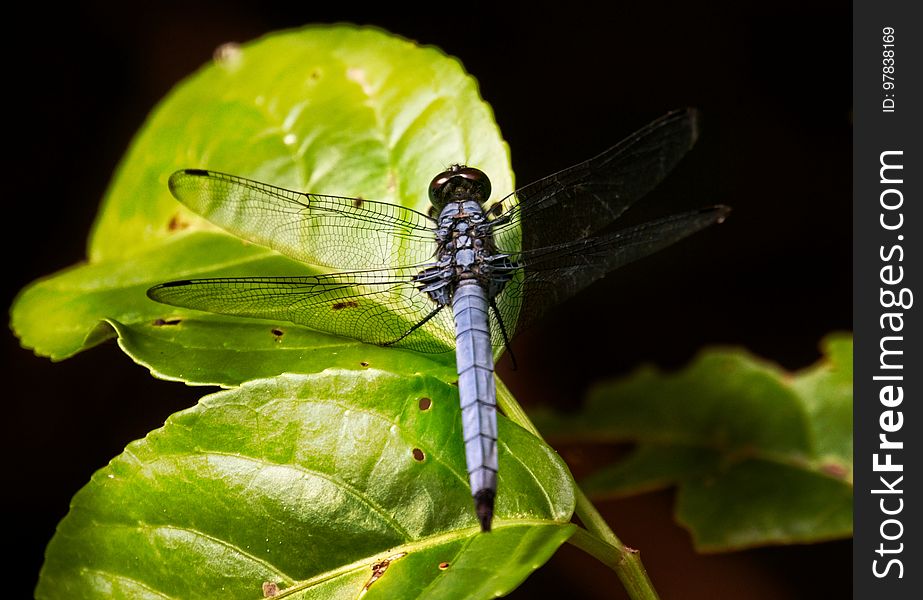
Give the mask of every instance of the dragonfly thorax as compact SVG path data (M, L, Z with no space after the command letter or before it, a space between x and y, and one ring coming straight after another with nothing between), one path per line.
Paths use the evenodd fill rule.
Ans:
M436 261L421 272L416 278L421 290L427 293L434 302L443 306L450 303L458 286L464 281L473 281L485 288L488 298L493 299L502 289L509 277L502 267L510 267L507 255L497 254L490 223L479 201L470 198L448 201L440 211L436 233L437 250L435 255Z

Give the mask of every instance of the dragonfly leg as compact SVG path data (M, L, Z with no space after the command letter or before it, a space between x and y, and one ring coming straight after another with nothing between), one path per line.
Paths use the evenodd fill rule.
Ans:
M437 305L435 309L424 318L413 325L410 329L394 340L383 343L382 346L391 346L396 344L406 338L416 330L425 324L439 313L446 305Z
M517 371L517 362L511 346L510 340L502 317L494 299L490 299L490 306L497 320L503 340L504 346L510 357L512 364L512 369Z

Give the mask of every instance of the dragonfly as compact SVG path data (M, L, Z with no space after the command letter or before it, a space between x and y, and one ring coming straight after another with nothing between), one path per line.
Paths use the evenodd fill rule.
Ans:
M184 169L169 178L169 190L182 204L230 233L300 261L340 271L310 276L260 276L188 279L163 283L147 290L148 297L164 304L214 313L285 321L372 344L405 348L426 353L455 351L466 463L476 516L483 532L491 531L497 488L498 458L494 356L509 348L512 337L561 302L617 268L652 253L725 218L729 210L725 205L700 208L612 231L607 228L665 177L693 145L698 135L698 113L692 108L668 113L597 156L519 188L492 203L489 176L475 167L456 163L434 177L429 186L430 214L390 203L294 191L211 170Z

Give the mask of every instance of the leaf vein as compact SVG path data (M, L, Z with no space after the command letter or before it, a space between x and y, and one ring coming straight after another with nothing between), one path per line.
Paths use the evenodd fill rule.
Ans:
M135 578L101 569L82 567L80 570L81 575L88 574L96 574L110 580L125 581L142 588L162 598L171 599L175 597L155 589L149 585Z
M275 468L279 467L293 470L303 474L319 477L344 490L354 497L376 514L388 525L405 540L412 539L410 533L406 530L380 506L356 488L347 482L339 479L321 471L301 465L277 463L260 457L244 456L236 453L215 451L206 451L201 454L206 456L218 456L240 460L248 460L257 464Z
M138 522L140 523L130 525L121 523L98 523L97 526L111 528L123 527L147 530L152 532L173 530L190 534L210 541L233 551L251 561L261 566L267 571L278 577L280 581L293 582L297 579L286 574L259 557L246 551L233 543L189 526L173 525L162 525Z
M530 475L545 498L550 514L555 514L555 506L548 492L530 467L518 457L515 453L511 451L506 443L500 441L500 443L507 451L506 455L516 460L526 471Z

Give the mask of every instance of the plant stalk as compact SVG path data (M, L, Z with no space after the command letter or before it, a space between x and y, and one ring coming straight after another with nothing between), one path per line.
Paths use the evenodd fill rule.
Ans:
M641 561L639 551L623 546L617 547L602 540L597 536L582 528L578 528L568 541L569 543L593 556L615 571L627 593L632 600L660 600L653 586Z
M658 596L641 561L639 551L624 545L611 529L578 485L574 484L576 500L575 513L587 529L579 528L568 542L593 556L614 570L628 593L632 600L658 600ZM540 439L544 440L525 412L505 385L499 378L495 378L497 383L497 401L499 407L508 418Z

